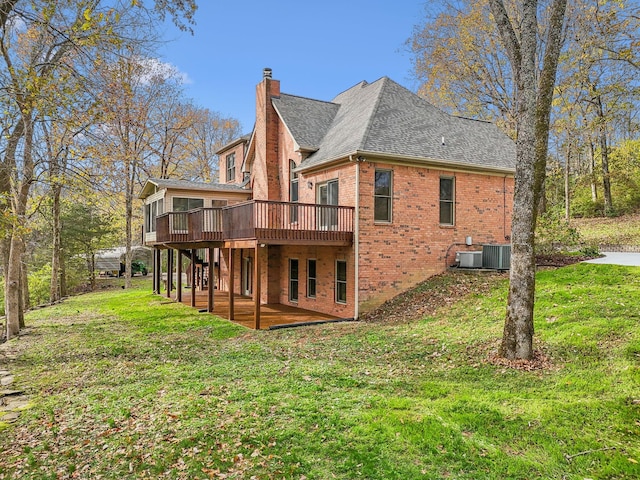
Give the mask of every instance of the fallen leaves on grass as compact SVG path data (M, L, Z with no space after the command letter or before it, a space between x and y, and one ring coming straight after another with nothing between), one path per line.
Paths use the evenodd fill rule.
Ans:
M549 357L539 350L535 350L532 359L528 360L522 359L507 359L501 356L495 351L490 353L488 357L488 362L494 365L516 370L533 372L531 371L553 370L557 368L553 363Z
M568 255L560 253L555 254L537 255L536 258L536 265L539 267L563 267L595 258L595 256L581 255Z
M361 316L361 320L368 322L400 322L418 319L427 316L434 315L439 309L448 307L470 294L482 294L488 292L500 281L507 278L507 274L500 272L471 272L449 271L430 278L416 286L416 287L389 300L374 310Z

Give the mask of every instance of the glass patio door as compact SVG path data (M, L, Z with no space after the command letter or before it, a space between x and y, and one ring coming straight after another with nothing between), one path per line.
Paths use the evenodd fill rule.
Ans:
M338 228L338 209L336 208L338 204L338 180L333 180L318 186L318 203L323 206L319 207L319 219L320 229L326 230Z

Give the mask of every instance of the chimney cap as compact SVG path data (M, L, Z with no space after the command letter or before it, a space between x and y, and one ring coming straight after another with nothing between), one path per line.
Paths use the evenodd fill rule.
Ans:
M272 69L267 67L263 69L263 78L268 79L266 78L271 79L272 77Z

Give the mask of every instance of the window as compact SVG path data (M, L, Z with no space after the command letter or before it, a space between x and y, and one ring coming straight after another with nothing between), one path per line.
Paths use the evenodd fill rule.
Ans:
M192 209L198 208L202 208L204 205L204 200L200 198L189 198L173 197L173 212L186 212Z
M289 259L289 301L294 302L298 302L298 294L299 272L299 263L297 259Z
M336 263L336 274L335 299L337 303L347 303L347 265L346 261L338 260Z
M145 231L147 232L156 231L154 230L156 229L152 228L152 223L153 219L151 213L151 204L146 204L145 206L145 210L144 214L145 218Z
M299 202L299 179L298 173L294 172L296 165L294 161L290 159L289 169L290 167L290 185L289 192L290 202L295 203ZM291 205L290 210L290 222L294 223L298 221L298 206Z
M319 214L320 228L325 229L329 229L337 227L338 223L338 209L330 206L338 206L338 180L333 180L318 186L318 203L321 205L328 205L328 207L319 207Z
M454 184L454 178L450 177L440 178L440 225L454 225L454 201L455 197Z
M316 298L316 280L317 282L316 273L316 259L309 259L307 263L307 296L310 298Z
M213 199L211 202L211 206L214 208L218 207L222 207L227 206L228 202L227 200Z
M392 222L392 171L386 170L376 170L375 173L374 200L374 220L378 222Z
M192 209L204 207L204 200L200 198L189 198L173 197L173 212L187 212ZM172 221L172 230L179 231L184 231L188 230L188 215L186 213L179 215L174 215Z
M226 156L226 182L231 182L235 180L235 153L232 153Z
M146 232L155 232L156 228L157 216L163 214L163 198L149 204L145 205L145 226Z

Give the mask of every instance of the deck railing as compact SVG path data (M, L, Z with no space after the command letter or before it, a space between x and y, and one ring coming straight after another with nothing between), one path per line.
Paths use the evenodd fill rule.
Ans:
M163 243L184 242L188 241L188 212L168 212L158 216L156 222L156 241Z
M223 241L223 212L221 207L215 208L198 208L189 212L188 221L188 237L189 241Z
M298 240L325 241L352 241L354 207L270 201L254 200L224 207L224 234L227 239L254 239L266 241L293 241Z
M240 239L254 239L259 241L279 243L294 243L298 241L317 242L335 242L347 244L351 243L353 238L353 221L354 207L256 200L223 207L194 209L188 212L169 212L158 216L156 226L156 243L170 243L235 240Z

